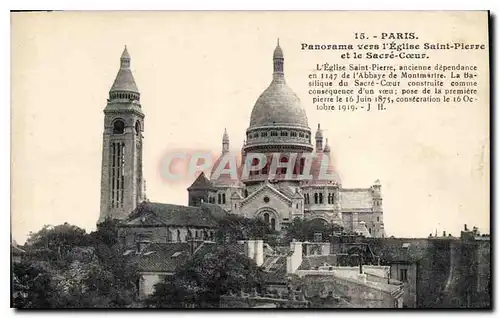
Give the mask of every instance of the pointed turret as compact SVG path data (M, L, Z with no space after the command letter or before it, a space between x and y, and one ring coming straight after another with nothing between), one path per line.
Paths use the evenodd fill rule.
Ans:
M229 150L229 137L227 131L227 129L225 128L222 140L222 153L227 153Z
M126 45L120 59L120 68L113 84L110 90L110 99L123 98L124 96L128 99L132 97L131 99L137 99L133 97L139 98L139 92L130 68L130 62L131 60ZM125 94L127 93L136 93L134 94ZM123 93L120 95L117 93Z
M323 133L320 127L320 125L318 122L318 127L315 135L316 145L316 152L322 152L323 150Z
M328 138L326 138L325 143L324 150L322 150L326 153L330 153L330 147L328 143Z
M283 52L279 44L279 38L277 41L277 45L274 51L273 56L273 81L278 82L284 83L285 82L284 75L284 57Z

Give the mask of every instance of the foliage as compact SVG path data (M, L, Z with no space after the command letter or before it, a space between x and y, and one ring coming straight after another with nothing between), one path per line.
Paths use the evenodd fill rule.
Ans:
M242 255L229 249L219 246L215 251L194 258L187 264L181 268L172 276L167 276L164 282L160 283L155 286L155 293L145 302L150 306L160 308L211 308L219 306L220 296L229 292L229 291L236 292L243 290L249 291L255 288L260 289L263 287L262 273L253 261Z
M298 218L295 218L289 226L286 233L285 238L287 242L291 242L293 240L304 242L305 241L313 241L315 233L321 233L323 241L327 240L331 237L333 230L332 226L324 222L320 222L316 220L311 221Z
M12 305L16 308L52 308L52 302L54 295L54 289L51 280L51 275L41 262L21 262L13 265L12 272Z
M238 240L258 239L262 239L272 245L278 232L272 230L263 220L257 219L251 219L236 215L229 215L220 221L216 230L216 238L219 243L223 243L234 242Z
M89 246L89 239L84 229L65 223L57 226L45 226L39 231L35 233L30 233L30 234L25 245L31 250L45 250L44 256L44 260L54 262L59 266L64 266L64 259L74 246Z
M134 303L136 296L136 284L138 280L137 261L134 255L125 257L124 252L118 241L118 222L107 220L100 224L95 232L86 235L84 230L66 223L55 227L46 226L38 232L31 234L25 247L32 256L27 258L25 263L15 264L13 278L21 282L18 289L14 289L14 295L18 297L14 304L15 308L103 308L124 307ZM29 280L32 276L42 278L43 285L38 284L27 284L23 282L24 277ZM43 268L38 264L45 264Z

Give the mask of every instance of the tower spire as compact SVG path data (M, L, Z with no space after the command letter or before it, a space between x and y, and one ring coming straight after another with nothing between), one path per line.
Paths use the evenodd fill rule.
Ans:
M326 153L330 153L330 147L328 143L328 138L325 139L325 143L324 150L322 150Z
M127 69L131 68L130 67L130 56L127 49L127 48L126 44L125 46L120 59L120 68Z
M117 95L112 93L119 92L136 93L130 96L126 94L126 98L132 97L132 99L139 100L139 92L132 73L130 67L131 63L131 59L128 51L127 46L125 46L120 58L120 68L113 84L110 91L110 98L115 100L118 96L123 98L124 95L115 96Z
M323 150L323 133L320 127L320 125L318 122L318 127L315 135L316 145L316 152L322 152Z
M277 40L277 45L274 51L273 56L273 81L283 83L285 82L284 77L284 59L283 52L279 44L279 37Z
M225 128L222 141L222 151L223 153L227 153L229 150L229 137L227 131L227 129Z

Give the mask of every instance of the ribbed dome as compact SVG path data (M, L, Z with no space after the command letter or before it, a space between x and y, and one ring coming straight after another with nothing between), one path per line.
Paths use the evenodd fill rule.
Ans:
M269 87L259 96L253 108L250 121L250 127L280 125L286 125L308 127L308 122L305 110L300 106L300 100L290 88L284 83L278 83L274 80Z

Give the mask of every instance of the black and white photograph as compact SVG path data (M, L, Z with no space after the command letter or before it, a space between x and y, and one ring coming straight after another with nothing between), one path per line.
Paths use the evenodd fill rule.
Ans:
M237 309L492 309L492 270L490 208L490 14L486 11L62 11L58 12L11 12L11 307L18 309Z

